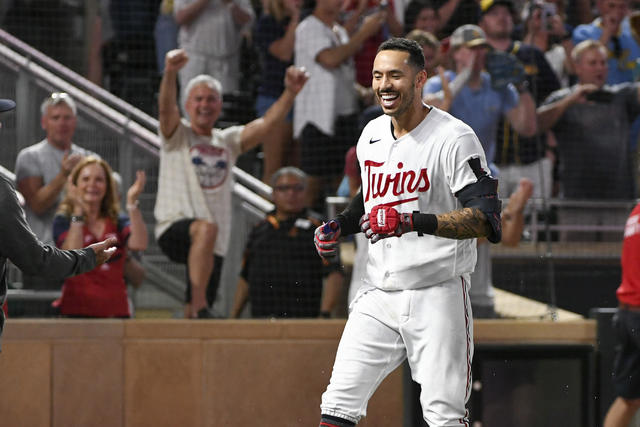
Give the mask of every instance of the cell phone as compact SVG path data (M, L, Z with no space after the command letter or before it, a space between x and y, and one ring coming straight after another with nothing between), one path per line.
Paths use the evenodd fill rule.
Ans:
M557 13L557 8L556 4L548 2L544 2L542 6L541 16L543 28L544 28L548 31L552 31L553 23L552 19Z
M586 99L593 102L600 103L611 103L614 98L614 93L604 89L600 89L586 95Z

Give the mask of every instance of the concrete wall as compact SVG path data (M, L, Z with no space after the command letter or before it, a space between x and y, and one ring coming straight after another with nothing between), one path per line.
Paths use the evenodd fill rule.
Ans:
M344 320L215 320L209 321L161 320L8 319L0 355L0 426L5 427L108 427L179 426L198 427L211 426L250 427L273 425L284 426L318 426L320 397L328 382L339 338L344 326ZM474 322L475 341L485 343L595 343L595 324L593 320L565 322L533 322L489 320ZM386 379L370 401L368 415L358 426L402 426L403 395L401 371L397 370Z
M101 320L92 321L33 319L8 321L0 355L0 423L1 427L138 426L210 426L255 427L260 425L301 426L318 426L320 397L328 382L344 320L314 321L269 321ZM397 371L385 380L370 402L368 416L360 425L368 427L398 425L402 422L402 379Z

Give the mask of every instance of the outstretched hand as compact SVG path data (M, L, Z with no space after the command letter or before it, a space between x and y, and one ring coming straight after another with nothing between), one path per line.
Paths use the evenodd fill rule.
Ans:
M116 250L117 239L114 237L109 237L103 241L87 246L95 252L96 258L96 267L106 262L113 254Z

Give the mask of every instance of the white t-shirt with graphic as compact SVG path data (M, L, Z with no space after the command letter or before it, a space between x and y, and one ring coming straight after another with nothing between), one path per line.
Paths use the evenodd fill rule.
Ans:
M211 137L196 135L187 120L182 119L172 136L167 139L160 133L162 144L157 200L154 212L157 222L155 230L156 239L176 221L189 218L203 219L214 222L218 225L218 234L214 251L217 255L224 256L228 248L230 236L233 180L232 169L241 151L241 142L240 137L244 126L234 126L223 130L214 129Z

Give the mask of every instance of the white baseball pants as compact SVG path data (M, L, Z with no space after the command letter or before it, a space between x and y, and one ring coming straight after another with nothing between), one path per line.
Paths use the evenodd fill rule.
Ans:
M469 274L439 284L419 289L387 291L365 286L360 291L350 307L351 311L338 348L330 382L322 398L321 410L323 414L337 416L357 423L366 413L367 403L383 379L407 358L411 369L413 379L421 385L420 400L424 418L431 427L468 426L465 405L469 397L471 384L471 364L473 353L473 326L471 308L468 295Z

